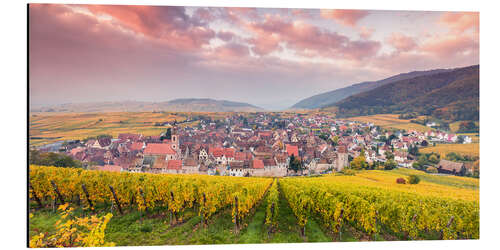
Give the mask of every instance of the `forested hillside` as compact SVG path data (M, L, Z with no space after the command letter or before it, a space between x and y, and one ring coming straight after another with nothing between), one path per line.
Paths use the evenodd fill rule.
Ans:
M387 113L401 113L416 112L422 115L429 115L437 118L451 121L464 120L479 120L479 65L462 68L456 69L452 71L435 74L416 77L387 84L371 90L348 97L330 106L338 106L338 117L346 117L364 115L369 115Z

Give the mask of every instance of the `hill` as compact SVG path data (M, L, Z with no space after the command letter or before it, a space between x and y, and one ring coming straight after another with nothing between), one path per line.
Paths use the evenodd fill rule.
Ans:
M100 102L78 103L71 103L45 107L39 108L32 108L30 112L73 112L77 113L86 112L139 112L162 111L189 112L245 112L262 111L262 108L246 103L223 100L217 100L206 98L191 98L187 99L175 99L170 101L160 102L120 101L122 102Z
M405 73L400 74L384 79L377 81L370 81L354 84L353 85L313 96L302 100L292 106L291 108L298 109L312 109L319 108L331 105L347 97L379 87L389 83L412 78L420 76L429 75L438 73L450 71L452 69L433 69L435 70L421 71L416 71Z
M450 121L465 120L479 120L479 65L476 65L439 73L421 76L409 79L402 80L390 83L368 91L351 96L331 105L338 107L338 117L346 117L390 113L401 113L416 112L421 115L428 115L437 118Z

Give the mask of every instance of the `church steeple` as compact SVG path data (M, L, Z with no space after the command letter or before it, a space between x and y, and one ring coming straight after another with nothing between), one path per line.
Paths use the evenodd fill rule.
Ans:
M176 150L178 150L179 146L179 140L177 132L177 127L173 126L175 127L172 127L171 132L171 143L173 144L173 148Z

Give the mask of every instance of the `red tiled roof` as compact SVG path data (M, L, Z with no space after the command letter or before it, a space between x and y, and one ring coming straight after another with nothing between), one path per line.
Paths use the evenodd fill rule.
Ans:
M235 149L233 148L225 148L224 150L224 154L226 157L227 158L234 158L235 153Z
M142 142L135 142L133 143L129 146L130 151L131 150L138 150L138 151L143 149L144 143Z
M131 141L135 141L140 139L142 136L143 135L139 134L123 133L118 135L118 138L124 140L130 139Z
M171 155L176 154L175 149L174 151L171 145L172 144L158 143L150 143L149 145L148 143L144 151L144 154L165 155Z
M169 160L167 163L167 169L180 170L182 169L182 161L180 160Z
M210 147L209 150L209 154L211 154L215 157L220 157L224 154L224 150L223 148L215 147Z
M262 169L264 168L264 164L262 160L258 159L254 159L253 162L253 168L256 169Z
M271 137L272 133L270 131L266 131L264 132L259 132L259 136L262 137Z
M286 145L286 150L288 154L288 156L295 155L293 156L298 157L299 155L298 151L298 147L296 146L290 145Z

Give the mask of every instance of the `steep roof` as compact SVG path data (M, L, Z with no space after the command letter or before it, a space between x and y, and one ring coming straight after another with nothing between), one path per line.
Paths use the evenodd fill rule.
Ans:
M172 148L171 144L159 143L148 143L144 151L144 154L164 155L172 155L176 154L176 151Z
M182 161L180 160L169 160L167 163L167 169L177 170L181 170L182 168Z
M198 162L192 157L189 157L185 159L184 162L184 166L195 167L193 166L198 166Z
M288 156L294 155L296 157L300 156L299 155L298 151L298 147L296 146L291 145L287 144L286 146L286 150L288 154Z
M258 159L254 159L252 163L254 169L263 169L264 167L264 162L262 160Z
M235 154L235 149L233 148L225 148L224 151L224 155L228 158L234 158Z
M142 142L133 142L135 143L131 143L129 147L130 150L135 150L139 151L143 149L144 143Z

